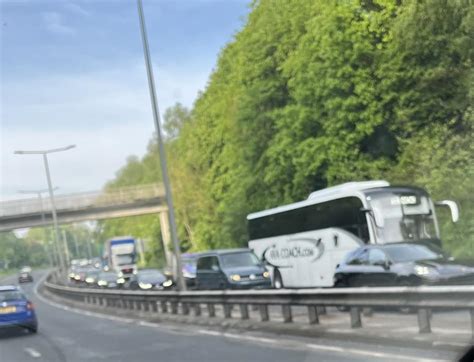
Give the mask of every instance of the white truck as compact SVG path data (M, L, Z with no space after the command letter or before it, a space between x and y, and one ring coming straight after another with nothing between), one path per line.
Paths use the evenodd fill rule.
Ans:
M127 236L117 237L106 241L104 247L104 258L109 269L117 272L124 278L128 278L136 272L137 268L137 241L133 237Z

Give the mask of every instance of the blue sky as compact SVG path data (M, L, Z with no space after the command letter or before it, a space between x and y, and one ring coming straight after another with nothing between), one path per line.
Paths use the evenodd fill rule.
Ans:
M7 198L17 197L17 189L45 188L45 178L40 157L12 155L14 150L52 148L75 143L77 148L66 153L51 155L51 165L54 183L59 186L62 193L100 189L106 181L111 179L129 154L143 155L153 130L153 126L135 0L1 0L1 132L0 136L1 162L0 184L2 197ZM243 25L249 9L250 0L143 0L160 107L163 111L177 101L191 107L199 90L203 90L221 49Z

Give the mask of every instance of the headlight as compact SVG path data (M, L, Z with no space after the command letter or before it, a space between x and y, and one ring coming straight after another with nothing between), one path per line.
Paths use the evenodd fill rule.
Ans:
M80 280L80 276L79 275L75 275L74 278L77 282L78 281Z
M121 278L124 276L124 275L122 271L121 270L118 274L118 277Z
M267 271L266 270L263 274L264 279L265 278L269 278L270 277L270 273Z
M173 285L173 281L171 280L167 280L161 284L165 287L171 287L169 286Z
M143 289L150 289L152 288L152 284L150 283L144 283L140 282L139 285L140 288Z
M236 274L233 275L232 276L231 274L230 279L233 281L237 282L241 280L241 279L240 275Z
M117 279L117 284L124 284L125 283L125 279L122 277L121 277Z
M420 276L426 276L433 275L437 274L437 271L433 268L426 266L416 265L414 268L416 274Z
M107 281L103 280L99 280L98 283L99 286L106 286L108 285Z
M86 283L90 283L90 284L95 282L95 279L91 277L88 277L85 279Z

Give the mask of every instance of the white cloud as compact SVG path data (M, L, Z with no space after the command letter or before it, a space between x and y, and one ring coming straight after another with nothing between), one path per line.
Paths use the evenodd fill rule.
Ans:
M70 35L75 34L75 30L71 27L64 24L63 16L57 12L42 12L42 16L44 24L49 31L53 33L64 35Z
M116 171L123 166L128 155L143 155L154 131L145 68L140 60L128 64L105 70L96 70L74 75L66 74L42 78L10 79L3 81L2 111L1 115L2 121L0 140L1 153L0 182L2 197L14 197L18 189L27 189L45 188L46 182L41 156L13 155L15 149L38 149L59 147L70 144L77 144L77 149L51 155L51 170L54 184L60 187L60 193L97 190L114 177ZM190 107L199 90L204 88L210 69L194 69L186 71L172 67L155 68L156 83L160 107L163 111L178 101Z

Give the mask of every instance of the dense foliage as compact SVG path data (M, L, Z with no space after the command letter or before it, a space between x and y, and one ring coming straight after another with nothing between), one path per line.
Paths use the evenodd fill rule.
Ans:
M169 135L167 146L181 237L192 250L243 245L247 242L245 217L250 212L303 199L312 191L347 181L385 178L391 182L417 185L427 188L435 199L453 198L461 204L461 222L453 227L446 215L440 212L443 237L446 246L457 255L474 257L474 212L472 203L474 167L473 124L473 40L474 10L469 0L363 0L341 1L311 0L255 0L245 26L222 51L206 88L199 96L190 113L179 104L165 113L165 127ZM154 143L141 161L132 157L108 187L155 182L160 176ZM144 217L124 224L120 221L107 221L103 227L121 235L128 225L127 235L138 231L142 237L154 240L159 237L159 224L156 218Z

